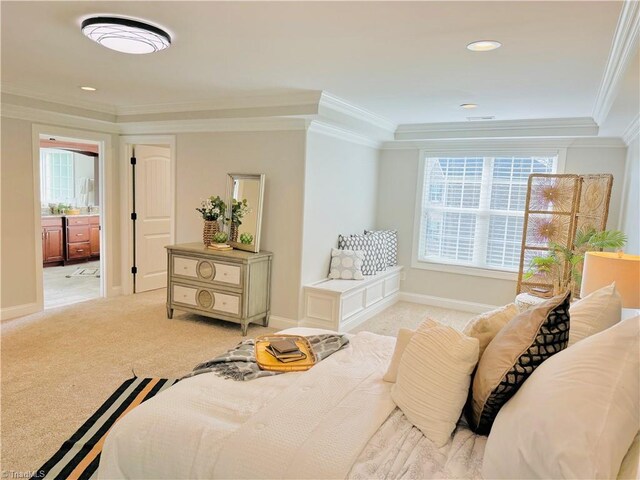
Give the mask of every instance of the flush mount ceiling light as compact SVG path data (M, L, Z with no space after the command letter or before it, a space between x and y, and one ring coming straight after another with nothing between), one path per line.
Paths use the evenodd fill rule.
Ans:
M460 105L461 108L468 109L474 109L478 107L478 105L473 103L464 103Z
M482 40L480 41L475 41L467 45L467 49L471 51L478 52L482 52L494 50L502 46L500 42L492 40Z
M80 86L79 88L84 91L88 91L93 92L97 90L96 88L88 86Z
M92 40L107 48L128 54L142 54L153 53L168 48L171 44L171 37L167 32L155 26L128 18L99 16L86 19L82 21L81 28L83 34Z

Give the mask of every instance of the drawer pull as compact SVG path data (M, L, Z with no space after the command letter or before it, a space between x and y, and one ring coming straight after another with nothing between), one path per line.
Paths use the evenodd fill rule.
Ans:
M75 235L77 236L75 237L79 237L84 235L80 233L79 233Z
M75 251L79 253L85 251L82 249L78 249Z

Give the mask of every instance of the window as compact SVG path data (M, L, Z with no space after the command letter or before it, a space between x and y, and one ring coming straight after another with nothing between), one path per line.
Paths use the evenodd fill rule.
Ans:
M457 265L516 272L519 265L528 176L532 173L555 173L557 166L558 155L542 156L504 155L500 156L458 156L442 157L426 156L424 166L423 191L417 254L417 261Z
M75 196L74 185L74 166L73 153L54 149L42 148L40 151L40 161L41 201L44 203L71 203Z

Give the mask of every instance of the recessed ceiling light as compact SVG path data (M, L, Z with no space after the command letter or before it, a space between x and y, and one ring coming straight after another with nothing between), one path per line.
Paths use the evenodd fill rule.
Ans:
M171 37L167 32L160 28L140 21L127 18L99 16L86 19L81 24L82 33L89 38L103 46L120 52L134 54L142 54L153 53L168 48L171 44Z
M460 105L461 108L468 109L474 109L478 107L478 105L473 103L464 103Z
M79 88L82 90L86 91L90 91L92 92L97 90L96 88L88 86L80 86Z
M476 52L482 52L494 50L502 46L500 42L492 40L483 40L479 41L475 41L467 45L467 49Z

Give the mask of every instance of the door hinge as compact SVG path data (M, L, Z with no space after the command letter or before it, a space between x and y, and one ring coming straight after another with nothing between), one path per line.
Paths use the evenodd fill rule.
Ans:
M131 219L132 221L136 221L137 219L137 213L133 212L131 214Z
M131 266L131 273L135 275L136 273L137 275L137 267L133 266L132 268Z
M131 165L136 165L136 157L134 156L130 158L130 161Z

